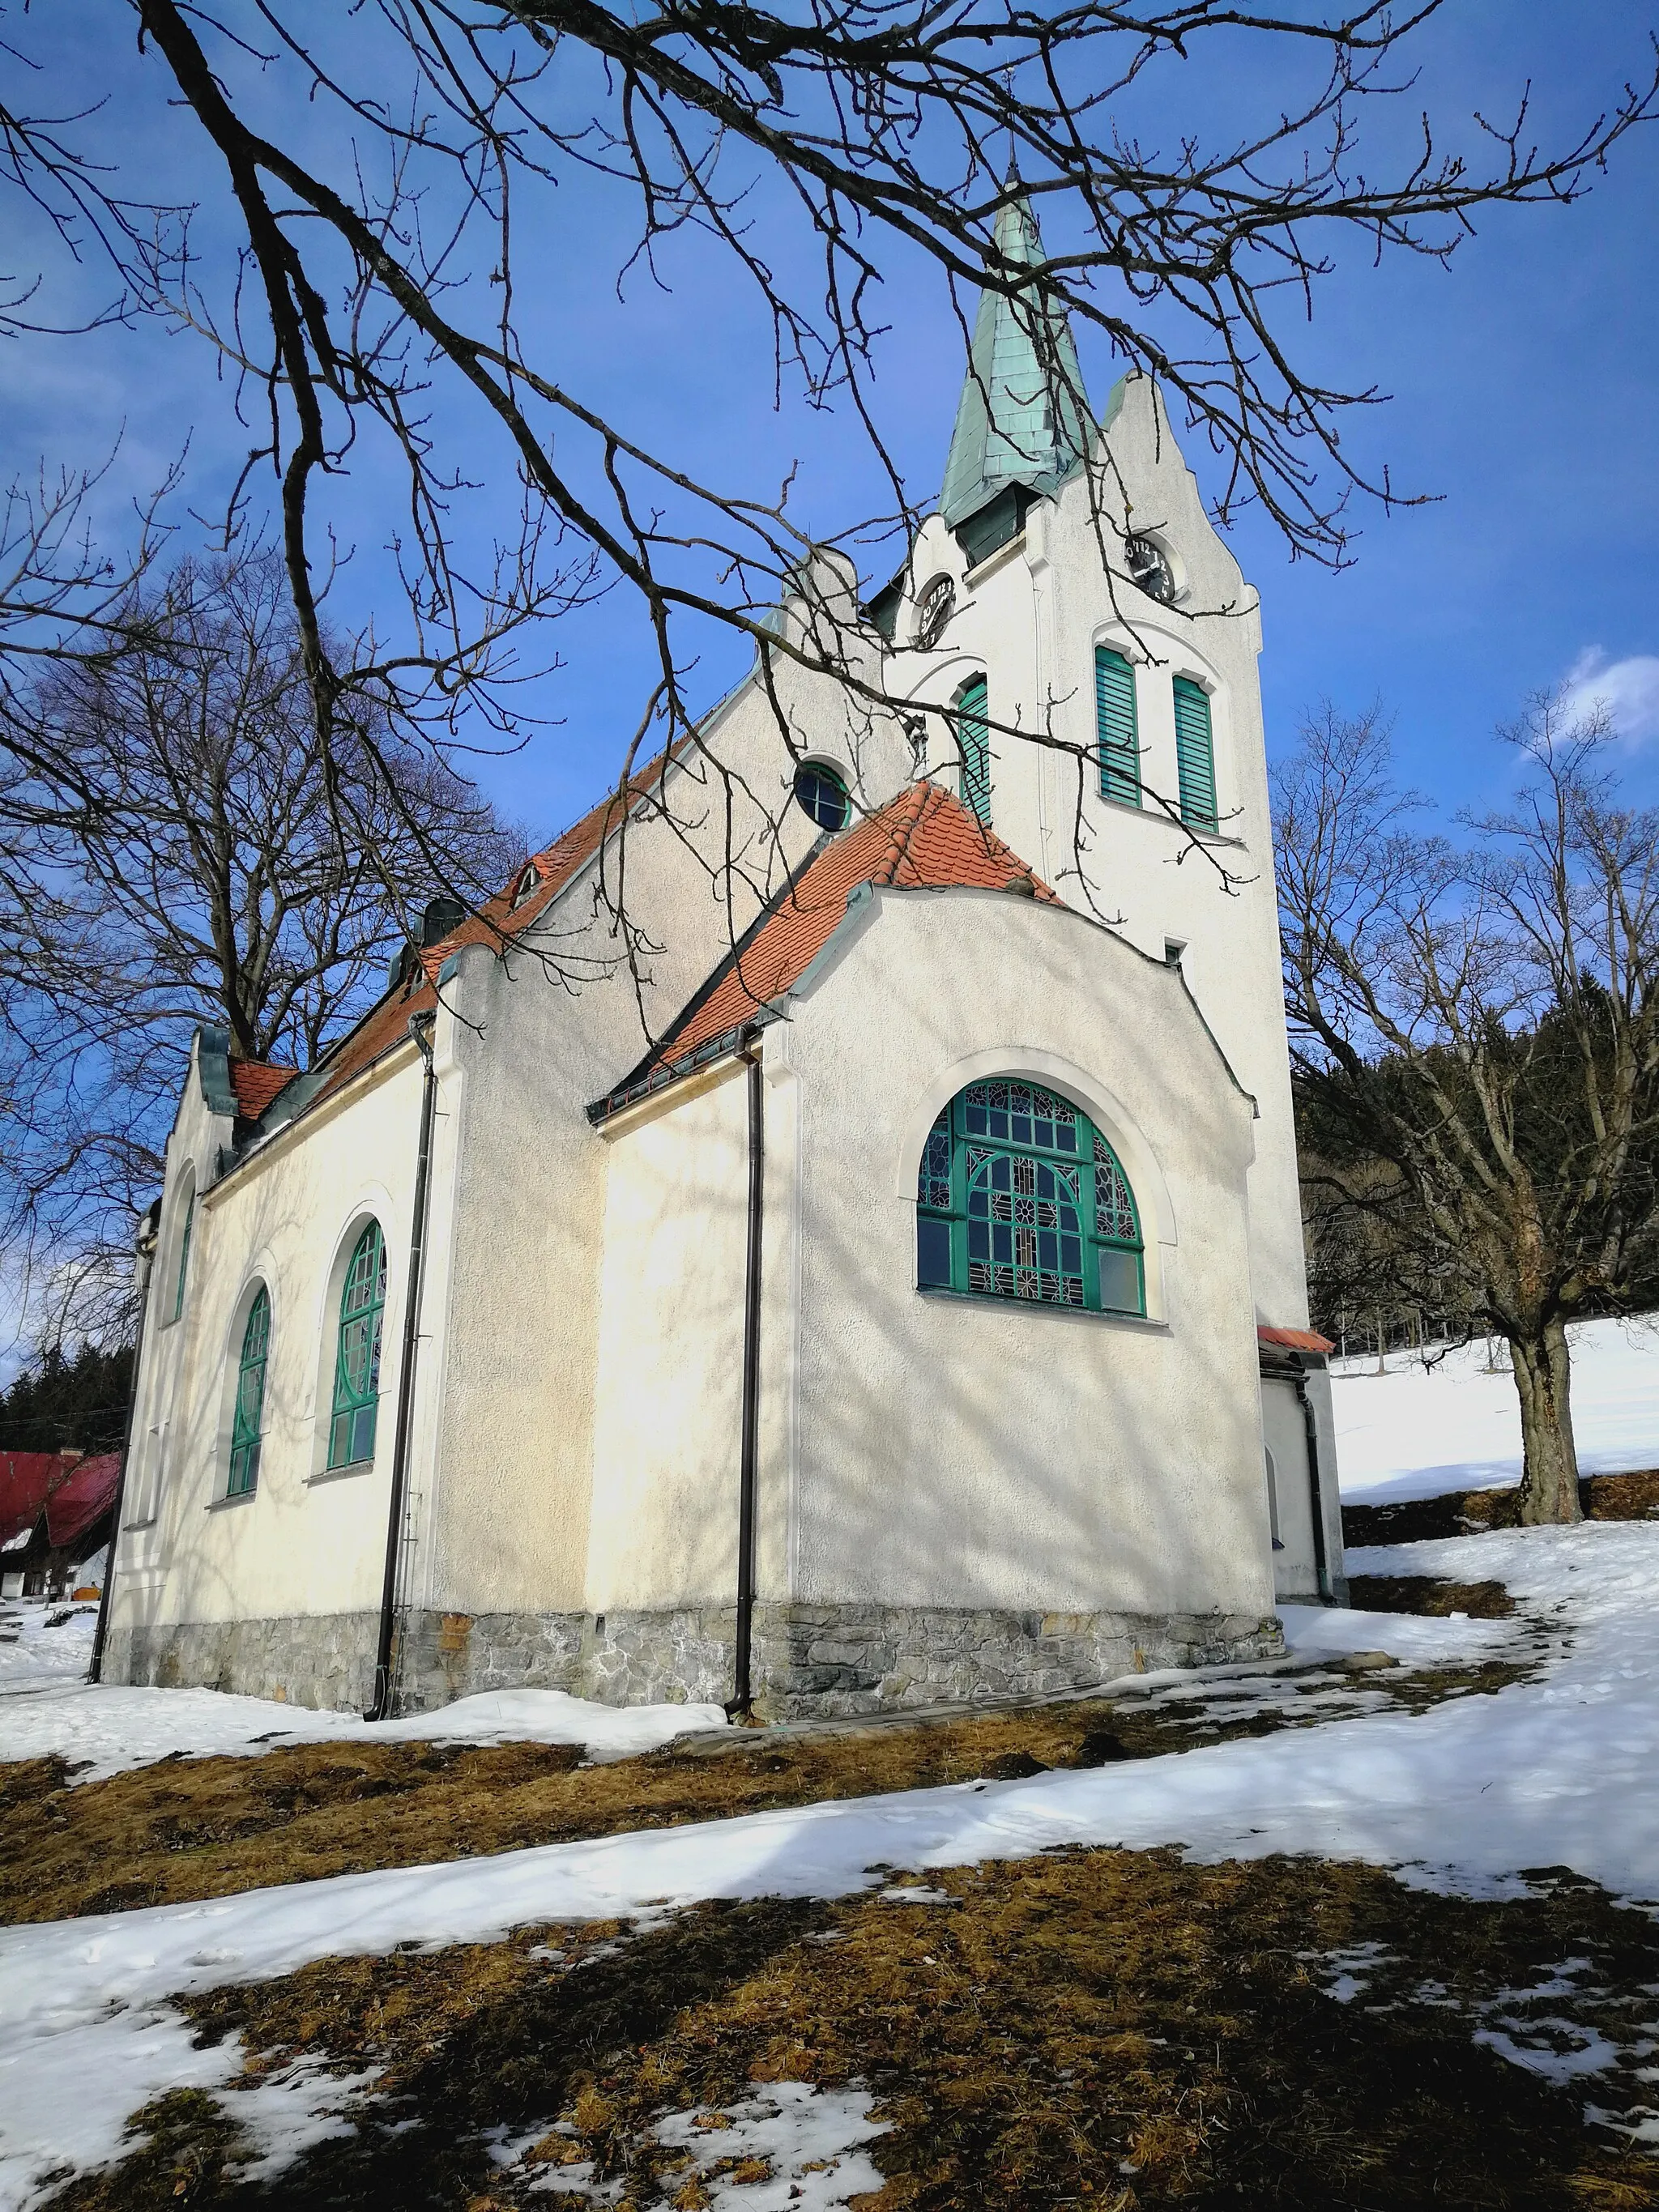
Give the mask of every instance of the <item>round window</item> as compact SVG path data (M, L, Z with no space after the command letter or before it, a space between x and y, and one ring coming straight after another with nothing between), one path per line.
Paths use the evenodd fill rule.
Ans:
M838 831L846 826L852 809L848 787L837 770L826 764L807 761L796 770L793 787L795 800L820 829L831 832Z

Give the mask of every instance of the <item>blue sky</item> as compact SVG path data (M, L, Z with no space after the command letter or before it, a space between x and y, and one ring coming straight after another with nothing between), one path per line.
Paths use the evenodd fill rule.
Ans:
M1579 672L1617 703L1626 733L1620 762L1644 797L1659 795L1659 603L1655 487L1659 479L1659 125L1624 142L1609 174L1575 208L1498 213L1442 269L1400 258L1374 268L1356 251L1316 295L1314 325L1297 337L1305 365L1332 381L1393 395L1348 428L1358 455L1438 503L1390 514L1356 506L1356 563L1340 575L1296 562L1259 519L1243 518L1232 542L1264 600L1263 684L1272 747L1291 741L1302 708L1325 696L1352 708L1380 697L1394 715L1407 775L1452 806L1498 794L1509 770L1490 733L1533 690ZM613 194L578 178L520 212L520 289L537 344L572 387L595 394L645 441L673 441L692 466L763 495L799 460L794 504L808 527L827 535L873 501L873 478L848 417L772 410L769 345L755 304L711 250L682 240L662 259L668 290L640 274L615 295L627 214ZM8 472L97 461L125 434L103 500L110 528L189 441L188 503L209 509L249 444L202 341L149 328L13 341L3 354L0 441ZM1420 46L1419 86L1366 118L1379 159L1407 143L1422 106L1468 131L1470 110L1502 113L1533 81L1536 136L1547 145L1584 125L1644 62L1650 11L1457 0ZM477 763L483 781L538 836L556 831L609 780L649 679L631 606L615 594L562 628L563 670L538 695L557 722L512 758ZM111 95L97 126L106 151L159 196L197 198L209 267L228 235L218 173L187 117L161 104L154 66L138 62L122 0L86 0L9 26L89 98ZM878 392L893 445L915 493L938 483L961 377L960 348L943 294L921 270L899 270L884 303ZM1164 73L1133 120L1151 137L1257 113L1282 90L1249 49L1234 48L1222 66ZM336 526L357 550L343 599L362 612L386 588L382 547L397 486L382 457L365 449L332 495ZM483 488L471 500L478 526L514 503L507 465L486 425L441 399L437 427ZM46 266L44 300L67 321L108 289L94 261L68 265L25 220L12 228L10 267ZM277 71L272 92L324 159L333 124L299 105ZM711 699L741 670L734 647L717 642L696 681ZM757 237L779 257L797 251L777 209L757 201ZM1097 407L1117 369L1085 335L1084 367Z

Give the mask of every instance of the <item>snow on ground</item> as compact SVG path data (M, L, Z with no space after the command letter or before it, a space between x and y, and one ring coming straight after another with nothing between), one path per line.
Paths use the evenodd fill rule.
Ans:
M0 1602L0 1698L81 1680L89 1663L97 1611L96 1605L48 1604L41 1601L9 1600Z
M721 1707L699 1704L612 1707L541 1689L486 1692L453 1702L434 1712L370 1726L356 1712L319 1711L203 1689L158 1689L88 1685L81 1679L88 1662L94 1607L56 1631L45 1625L65 1609L16 1602L0 1608L0 1640L8 1620L23 1616L15 1646L0 1641L0 1761L60 1754L76 1769L72 1779L83 1783L171 1756L245 1755L322 1741L407 1741L483 1744L522 1741L584 1745L590 1758L605 1761L639 1755L684 1734L726 1725Z
M1391 1353L1386 1375L1376 1375L1375 1360L1358 1358L1334 1365L1333 1388L1341 1493L1347 1504L1398 1503L1451 1491L1514 1486L1521 1479L1522 1449L1516 1388L1502 1346L1503 1370L1489 1375L1486 1346L1478 1343L1451 1352L1432 1366L1413 1356ZM1645 1469L1659 1465L1659 1316L1635 1322L1599 1321L1571 1327L1573 1421L1581 1471L1587 1475Z
M835 2091L795 2081L751 2083L751 2096L735 2106L660 2115L652 2124L648 2136L664 2148L690 2154L713 2212L836 2212L855 2196L880 2190L884 2179L860 2146L889 2131L889 2124L871 2118L872 2096L856 2087ZM533 2192L578 2196L589 2203L615 2203L626 2185L597 2183L591 2160L563 2164L525 2156L565 2130L536 2129L515 2138L501 2130L489 2147L496 2165ZM763 2181L713 2170L761 2158L771 2169Z
M920 1871L1033 1854L1058 1844L1182 1844L1204 1860L1304 1851L1393 1866L1411 1883L1486 1897L1523 1893L1519 1869L1564 1863L1632 1899L1659 1899L1659 1524L1590 1523L1571 1528L1514 1531L1352 1555L1356 1571L1413 1571L1507 1582L1541 1624L1542 1677L1492 1695L1455 1697L1415 1717L1397 1709L1134 1763L789 1809L443 1864L354 1875L202 1902L0 1931L0 2206L29 2205L46 2154L86 2165L118 2156L124 2120L161 2079L228 2089L242 2058L235 2041L198 2053L167 1999L184 1990L274 1977L327 1955L494 1939L527 1922L623 1917L650 1922L700 1899L843 1895L888 1881L894 1869ZM1369 1649L1410 1636L1417 1659L1486 1652L1526 1624L1443 1622L1371 1614L1322 1632ZM315 2100L303 2081L294 2088L294 2126L307 2124ZM62 2113L74 2105L74 2148L64 2144Z

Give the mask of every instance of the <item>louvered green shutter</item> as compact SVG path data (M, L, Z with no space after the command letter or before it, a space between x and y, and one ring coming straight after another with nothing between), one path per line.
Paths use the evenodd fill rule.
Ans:
M982 823L988 824L991 817L991 785L988 721L988 686L985 678L977 678L968 682L957 696L958 741L962 757L962 798Z
M1101 646L1096 649L1097 717L1101 797L1138 806L1142 800L1134 679L1133 670L1122 653Z
M1214 830L1218 824L1210 700L1201 686L1190 679L1176 676L1173 684L1177 750L1180 809L1182 820L1194 826Z

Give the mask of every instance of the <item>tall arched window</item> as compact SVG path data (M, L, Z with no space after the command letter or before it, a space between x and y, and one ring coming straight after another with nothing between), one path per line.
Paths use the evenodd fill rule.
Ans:
M188 1267L191 1250L196 1193L192 1181L185 1204L179 1247L171 1320L176 1322L183 1314L185 1297Z
M252 1492L257 1485L261 1449L264 1401L270 1337L270 1306L267 1290L261 1285L248 1312L240 1354L226 1494L234 1497Z
M1209 697L1202 686L1192 679L1178 676L1173 679L1180 810L1182 820L1196 827L1215 830L1218 823L1214 775L1212 714Z
M373 1460L374 1449L386 1267L384 1242L378 1222L369 1221L357 1238L346 1271L339 1312L335 1376L327 1466L331 1469Z
M969 679L956 695L958 744L962 757L961 798L983 823L988 824L991 818L991 776L988 735L988 697L987 678L981 675Z
M1084 1113L1055 1093L1022 1080L998 1079L969 1085L939 1115L924 1149L918 1182L918 1282L924 1286L1108 1311L1144 1312L1143 1243L1133 1194L1116 1154Z
M1095 654L1097 729L1101 797L1139 807L1142 799L1134 671L1124 655L1113 648L1097 645Z

